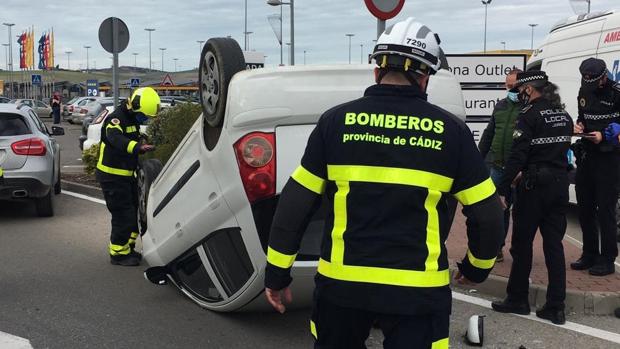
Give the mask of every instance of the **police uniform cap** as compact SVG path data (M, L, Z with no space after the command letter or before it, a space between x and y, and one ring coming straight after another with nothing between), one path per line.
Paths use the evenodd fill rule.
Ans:
M527 83L541 82L545 83L548 82L548 78L547 74L543 71L528 71L522 72L517 74L517 80L514 88L510 91L518 92L518 88Z
M587 83L594 82L600 79L606 75L607 70L605 62L603 60L595 58L588 58L582 62L579 69L583 80Z

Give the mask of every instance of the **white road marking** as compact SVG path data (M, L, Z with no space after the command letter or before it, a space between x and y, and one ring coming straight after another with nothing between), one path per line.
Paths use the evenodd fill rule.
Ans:
M29 340L24 338L19 337L0 331L0 348L7 349L31 349L33 348Z
M62 193L73 197L85 200L104 205L106 204L105 201L100 199L81 194L68 191L64 190L62 190Z
M576 244L580 247L583 247L583 243L577 239L574 238L568 235L565 235L565 237L572 241L572 242ZM620 268L620 263L616 261L614 264L615 264L617 268Z
M64 165L63 168L83 168L86 166L84 165Z
M543 324L576 332L615 343L620 344L620 334L607 331L567 321L565 325L556 325L546 320L536 317L535 313L531 313L530 315L524 316L525 315L510 314L526 319L538 322ZM471 296L452 291L453 299L483 307L483 308L492 309L491 305L491 301L484 299Z

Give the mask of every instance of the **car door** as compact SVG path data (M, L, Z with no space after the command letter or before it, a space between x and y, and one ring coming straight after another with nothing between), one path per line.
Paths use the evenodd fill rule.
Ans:
M29 113L42 137L41 138L45 141L46 145L49 150L49 157L50 165L53 169L53 179L52 183L56 183L57 178L59 174L60 162L60 146L55 138L51 137L51 133L49 131L47 127L41 120L37 114L30 109Z
M46 117L51 116L51 108L49 107L44 103L40 101L36 101L35 109L38 116L42 117Z

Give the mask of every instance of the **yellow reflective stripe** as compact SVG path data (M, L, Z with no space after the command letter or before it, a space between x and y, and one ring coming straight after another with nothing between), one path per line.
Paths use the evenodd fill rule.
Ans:
M122 134L123 132L122 127L119 125L108 124L106 127L106 133L108 129L114 128L118 129Z
M469 249L467 252L467 256L470 263L473 266L480 269L490 269L494 266L496 258L488 259L487 260L483 259L479 259L474 256L473 255Z
M335 181L368 182L372 183L393 184L407 185L421 187L442 192L449 192L453 183L453 179L442 175L424 171L409 169L372 166L328 165L328 179Z
M345 245L343 237L347 227L347 197L350 190L349 182L343 181L337 181L336 184L338 189L334 196L334 221L333 228L331 233L332 243L331 255L330 259L332 263L338 264L342 264L344 259L344 253Z
M136 141L130 141L127 147L127 151L129 154L133 154L133 153L135 146L139 143Z
M275 250L268 246L267 261L273 265L285 269L291 268L296 258L296 254L292 255L287 255L279 252Z
M136 238L137 240L138 234L137 232L136 232L132 232L130 236L130 238L135 240Z
M439 340L432 343L432 345L431 349L448 349L449 347L449 338L446 338Z
M322 178L315 175L300 165L294 172L291 177L301 185L313 192L320 194L324 193L326 181Z
M449 270L433 271L426 271L406 270L386 268L361 266L354 266L331 263L321 259L319 261L318 272L322 275L330 278L344 281L357 282L410 287L440 287L447 286L450 281Z
M136 132L137 130L136 126L130 126L126 128L126 132L129 133Z
M127 255L129 254L131 250L129 246L129 244L123 245L117 245L110 243L109 246L109 253L112 255Z
M437 205L442 195L441 193L437 191L429 190L424 206L427 212L426 237L426 243L428 254L425 264L425 270L430 271L437 271L439 268L438 261L441 251L441 241L439 225L439 217L437 209Z
M130 170L118 169L110 167L107 166L103 164L103 159L105 148L105 143L101 142L101 146L99 152L99 159L97 165L97 169L103 172L115 175L124 176L133 176L134 172L134 171Z
M315 339L318 339L318 337L315 323L313 322L315 321L310 320L310 329L311 333Z
M460 203L464 205L472 205L484 200L488 198L494 194L496 190L495 186L490 177L488 179L475 186L464 190L454 195Z
M3 170L1 166L0 168L0 177L4 176L3 175Z

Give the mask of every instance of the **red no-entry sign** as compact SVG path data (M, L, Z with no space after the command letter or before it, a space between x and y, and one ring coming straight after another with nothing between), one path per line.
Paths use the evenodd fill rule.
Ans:
M365 3L369 11L378 19L384 21L391 19L397 16L404 6L405 0L365 0Z

